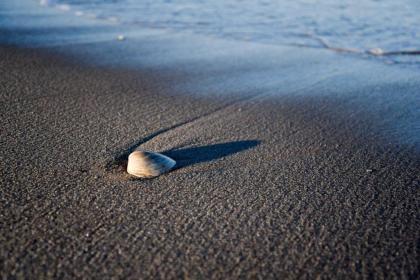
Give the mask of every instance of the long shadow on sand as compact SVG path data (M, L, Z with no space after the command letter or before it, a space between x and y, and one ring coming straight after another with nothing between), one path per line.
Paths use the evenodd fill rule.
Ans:
M185 167L199 163L211 161L231 155L254 147L260 144L262 142L258 140L247 140L243 141L235 141L203 146L187 148L175 149L169 150L162 153L174 159L177 163L175 169L177 169Z
M199 163L212 161L255 147L262 142L258 140L246 140L242 141L235 141L203 146L186 148L173 149L165 151L162 153L176 160L176 165L174 169L178 169ZM127 169L127 158L129 154L137 148L137 145L133 145L105 165L105 169L109 172L115 172L119 173Z

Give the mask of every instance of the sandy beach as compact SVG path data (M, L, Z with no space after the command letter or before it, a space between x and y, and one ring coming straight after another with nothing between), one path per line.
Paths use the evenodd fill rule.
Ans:
M370 60L319 50L267 46L251 43L243 44L211 38L152 30L128 33L126 43L115 40L119 27L84 28L84 34L75 36L71 29L49 29L40 23L38 37L34 27L1 29L0 66L0 209L0 274L5 279L23 278L96 279L110 278L131 279L215 279L378 278L413 279L418 278L420 134L418 105L420 85L419 72ZM137 148L161 152L177 160L176 170L149 180L131 178L124 170L127 153ZM84 41L99 29L107 40L99 42ZM59 33L77 43L60 45L64 38L53 39ZM47 46L33 43L40 35Z

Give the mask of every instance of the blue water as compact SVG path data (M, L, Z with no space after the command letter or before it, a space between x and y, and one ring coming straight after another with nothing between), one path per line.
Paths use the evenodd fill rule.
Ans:
M117 23L136 25L155 28L167 28L176 30L191 31L195 33L237 40L252 41L271 44L296 45L308 47L323 47L318 38L323 38L331 47L351 49L361 53L374 48L379 48L385 51L420 50L420 0L300 0L288 1L284 0L276 1L262 0L258 1L236 0L182 0L178 1L160 0L37 0L43 5L57 7L82 16L94 17L100 20L107 20ZM420 56L406 55L398 55L385 58L388 63L403 63L420 65Z

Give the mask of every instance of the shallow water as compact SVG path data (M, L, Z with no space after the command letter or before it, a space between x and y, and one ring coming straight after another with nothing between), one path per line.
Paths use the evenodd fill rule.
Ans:
M230 39L252 41L273 44L299 45L309 47L324 47L315 37L323 38L332 47L351 49L363 52L373 48L380 48L385 51L416 50L420 49L420 4L418 0L361 0L357 1L349 0L323 0L317 1L313 0L277 1L203 0L199 1L189 0L177 1L163 0L40 0L39 4L55 7L73 12L77 16L87 16L118 23L137 25L147 27L175 29ZM406 55L399 55L382 58L389 63L413 64L420 67L420 56Z

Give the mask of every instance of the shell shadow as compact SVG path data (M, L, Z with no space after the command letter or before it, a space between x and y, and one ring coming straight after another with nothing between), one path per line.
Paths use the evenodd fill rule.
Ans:
M218 159L243 151L254 147L260 144L262 142L258 140L247 140L243 141L235 141L203 146L187 148L175 149L167 150L162 153L174 159L177 163L174 169L178 169L186 167L192 165L200 163L212 161Z

